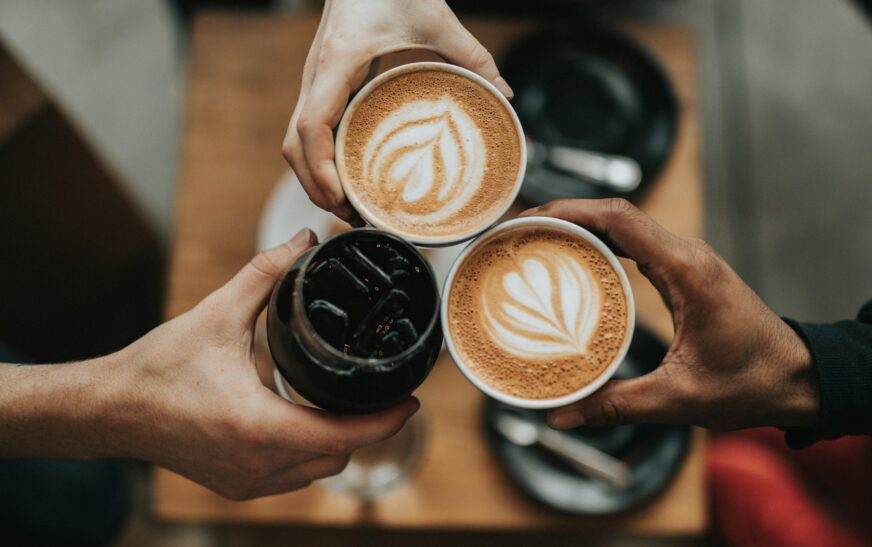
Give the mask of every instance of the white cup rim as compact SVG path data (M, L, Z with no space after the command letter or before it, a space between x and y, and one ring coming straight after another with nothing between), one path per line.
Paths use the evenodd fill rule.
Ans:
M431 247L450 246L472 239L494 226L512 205L519 194L526 170L527 152L523 128L515 111L508 100L493 84L474 72L452 64L440 62L416 62L397 66L377 76L360 89L347 106L338 126L334 143L334 154L337 171L343 192L353 207L367 223L377 228L397 235L417 245ZM521 153L518 173L511 192L506 198L505 204L490 220L479 227L461 234L449 236L427 236L411 234L401 231L374 215L350 188L347 179L344 158L344 143L349 120L362 100L369 95L371 91L386 81L395 77L399 74L427 69L444 71L463 76L479 84L496 96L508 113L516 129Z
M613 252L597 237L585 228L561 219L539 216L530 216L511 220L498 224L465 247L455 260L446 278L443 288L441 307L441 319L445 344L454 362L463 375L481 391L490 397L513 407L529 409L548 409L561 407L576 402L589 396L610 380L625 358L633 336L635 325L635 304L632 289L624 269ZM477 248L497 235L520 226L536 227L541 226L555 228L580 237L600 252L608 261L619 277L627 300L627 330L622 345L612 362L595 380L576 391L559 397L547 399L526 399L502 392L484 382L464 363L454 345L449 327L448 314L449 297L454 277L463 261Z

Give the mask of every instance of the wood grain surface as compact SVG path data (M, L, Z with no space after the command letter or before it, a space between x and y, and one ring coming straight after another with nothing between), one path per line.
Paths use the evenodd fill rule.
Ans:
M229 279L254 254L258 221L268 194L287 167L280 154L281 141L296 100L303 63L318 21L316 16L284 18L230 14L209 14L199 17L194 26L177 213L166 308L169 318L183 312ZM695 430L691 451L673 483L654 501L630 513L610 518L585 518L561 514L527 499L508 480L484 442L478 419L483 396L464 380L445 354L419 392L431 428L423 466L411 483L374 502L363 503L313 487L298 492L245 502L231 502L167 470L155 469L153 507L159 518L191 522L258 523L426 530L619 530L634 534L683 535L700 533L706 527L703 471L704 433ZM681 113L677 143L662 175L639 205L667 228L683 234L702 235L703 210L696 98L696 54L693 34L685 28L629 25L626 30L654 53L671 77L680 101ZM671 318L657 293L629 262L626 266L635 293L639 318L667 340L672 336ZM513 39L537 26L529 21L469 19L463 22L496 55ZM393 55L381 68L423 58L417 53Z

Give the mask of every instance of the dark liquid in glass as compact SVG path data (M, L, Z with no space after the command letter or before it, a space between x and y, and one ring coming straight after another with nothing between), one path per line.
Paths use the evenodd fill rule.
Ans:
M272 355L281 374L298 393L321 408L336 412L373 412L392 406L407 397L427 376L441 349L442 335L438 319L439 303L438 289L428 263L414 247L394 236L371 229L357 229L337 235L300 258L273 291L268 314L268 339Z

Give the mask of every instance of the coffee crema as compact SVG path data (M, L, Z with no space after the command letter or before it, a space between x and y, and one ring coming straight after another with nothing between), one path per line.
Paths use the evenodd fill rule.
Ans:
M603 254L580 238L555 228L536 226L510 229L484 242L462 261L453 279L447 309L450 335L458 356L473 374L496 390L522 399L552 399L573 393L594 381L612 364L623 345L628 332L628 302L620 277Z
M337 159L337 166L346 190L370 216L378 220L384 228L415 239L459 237L473 234L495 222L514 197L522 161L522 145L513 116L499 98L477 81L446 70L426 68L401 71L369 91L355 107L339 136L343 148Z

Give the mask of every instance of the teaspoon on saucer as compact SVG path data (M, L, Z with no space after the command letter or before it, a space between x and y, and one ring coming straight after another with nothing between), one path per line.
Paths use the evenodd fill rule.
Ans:
M538 444L564 459L583 474L599 479L618 490L626 489L632 482L632 472L624 462L580 440L568 436L558 431L534 423L508 412L501 412L494 419L493 425L499 433L512 443L522 446L531 446Z
M550 146L526 136L528 164L535 165L542 164L580 176L592 183L620 193L630 193L638 187L642 179L642 173L639 164L633 159L625 156L615 155L563 146Z

